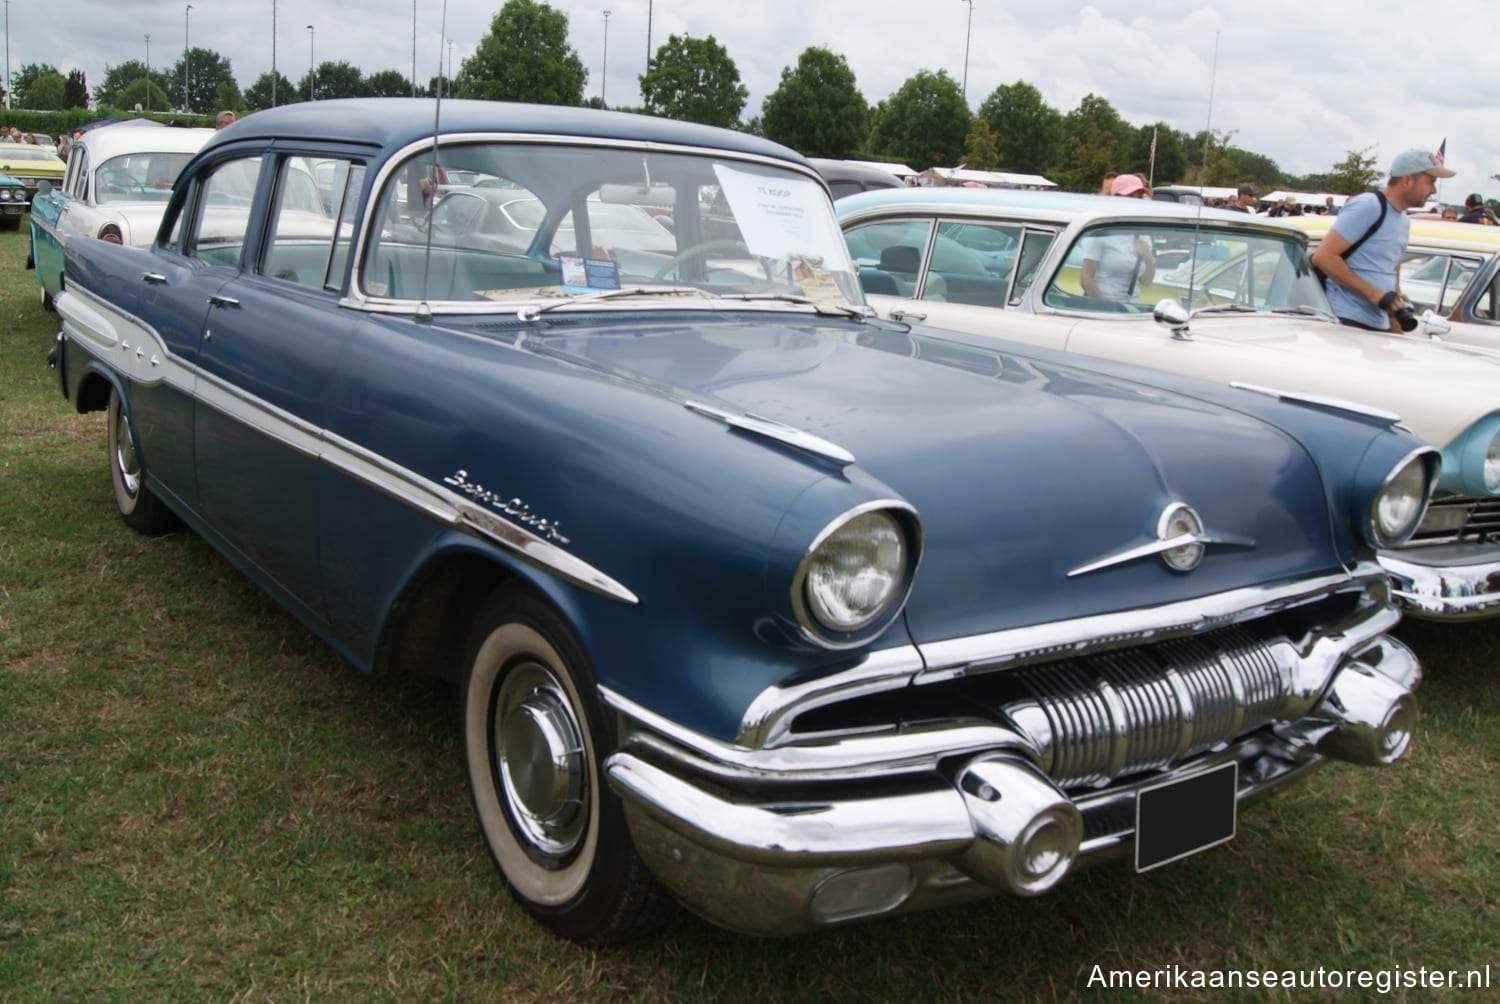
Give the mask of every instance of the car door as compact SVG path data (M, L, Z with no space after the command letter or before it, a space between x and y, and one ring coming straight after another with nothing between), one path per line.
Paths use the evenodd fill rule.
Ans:
M194 460L203 515L216 532L264 577L291 597L307 616L323 621L319 547L318 503L326 393L340 352L353 322L338 305L348 247L321 196L308 157L286 156L261 162L251 212L238 226L226 215L217 221L211 193L195 251L201 255L237 242L243 249L239 262L207 299L199 359L199 387L194 422Z

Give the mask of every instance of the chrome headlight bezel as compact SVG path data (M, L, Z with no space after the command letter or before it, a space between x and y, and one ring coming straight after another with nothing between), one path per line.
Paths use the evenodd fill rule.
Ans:
M1500 412L1495 412L1475 422L1443 448L1443 473L1438 489L1446 494L1457 494L1481 497L1500 495Z
M1398 547L1407 542L1420 525L1437 483L1441 460L1437 450L1424 446L1406 455L1387 474L1371 501L1367 531L1374 546L1383 548Z
M790 598L796 621L808 639L825 648L855 647L882 632L901 611L910 593L921 556L922 537L920 521L914 509L902 501L886 499L874 501L846 510L824 527L808 545L792 577ZM878 587L878 598L860 605L858 610L841 612L846 605L836 600L857 577L865 577L864 588ZM872 547L886 556L883 568L868 562L856 565L851 572L841 572L834 559L840 554L849 559L849 548L868 550ZM870 535L882 537L880 544L872 545Z

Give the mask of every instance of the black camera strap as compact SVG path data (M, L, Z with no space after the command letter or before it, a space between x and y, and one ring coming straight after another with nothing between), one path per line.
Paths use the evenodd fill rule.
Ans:
M1375 222L1354 242L1341 252L1340 257L1346 260L1361 246L1380 229L1386 219L1388 208L1388 201L1382 192L1378 191L1373 193L1379 202L1380 212ZM1320 284L1326 287L1328 277L1313 263L1312 269Z

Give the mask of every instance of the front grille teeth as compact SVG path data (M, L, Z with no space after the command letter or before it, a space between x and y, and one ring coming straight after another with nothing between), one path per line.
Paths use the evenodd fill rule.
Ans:
M1272 647L1234 626L1202 636L1019 670L1014 674L1023 696L1002 705L1001 712L1035 745L1042 769L1059 784L1100 786L1136 771L1163 769L1192 756L1225 745L1238 736L1273 720L1287 693L1291 672L1280 664Z

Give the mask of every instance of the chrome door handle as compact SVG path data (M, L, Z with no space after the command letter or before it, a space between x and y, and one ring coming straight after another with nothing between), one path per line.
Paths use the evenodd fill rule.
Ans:
M916 312L897 309L890 312L890 319L897 321L925 321L927 317L927 313Z
M234 298L214 294L209 297L208 301L210 305L218 307L234 307L239 306L239 301Z
M140 279L149 284L161 284L166 282L166 275L153 272L143 272Z

